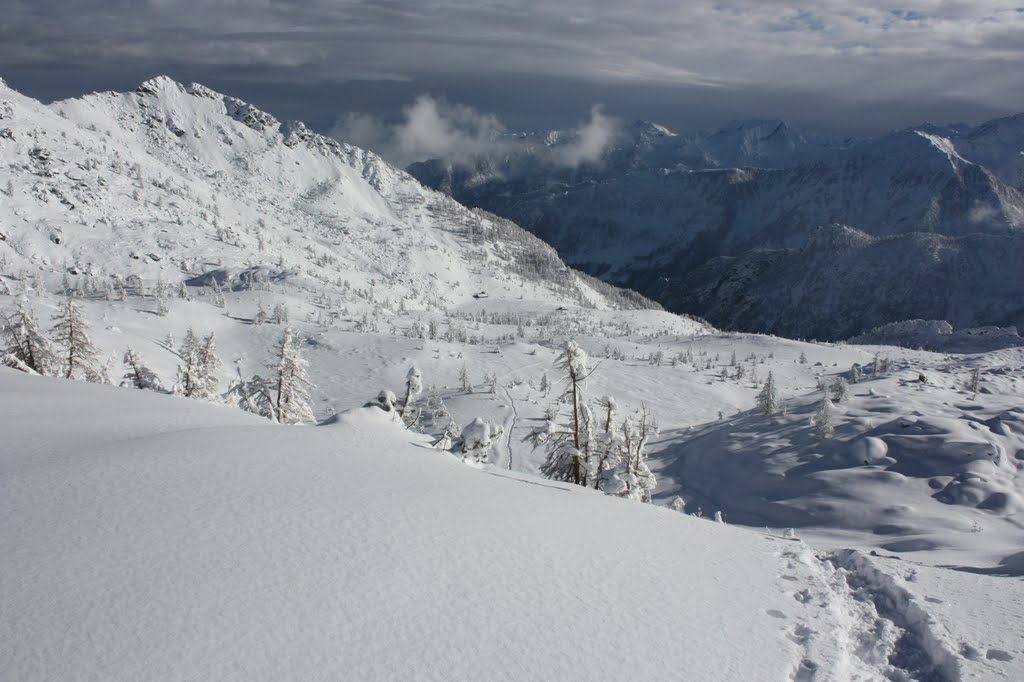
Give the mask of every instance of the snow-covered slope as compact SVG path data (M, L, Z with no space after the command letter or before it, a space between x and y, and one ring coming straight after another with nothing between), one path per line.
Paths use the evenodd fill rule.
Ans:
M300 123L282 123L252 106L195 84L186 86L162 77L145 82L133 93L101 93L44 106L0 85L0 148L5 162L0 172L4 275L26 270L51 281L66 275L75 287L81 279L101 291L114 278L137 277L132 286L220 281L236 288L276 280L329 297L398 300L410 309L439 310L468 301L479 292L594 306L618 305L568 271L549 247L507 221L463 208L447 197L427 189L371 153L313 134ZM325 314L339 313L327 304Z
M533 165L525 176L489 161L486 169L465 170L439 161L410 167L416 176L462 201L511 218L555 246L568 262L614 282L628 284L676 310L700 315L723 327L838 339L884 323L929 315L946 319L958 326L1024 324L1020 310L1006 310L1004 291L1024 291L1024 264L1018 259L1024 226L1024 198L1013 175L1020 159L1020 120L1006 119L968 132L928 128L895 132L876 139L831 144L809 142L782 124L736 124L708 137L654 135L644 127L624 148L612 147L601 163L570 170ZM850 226L874 238L926 234L885 243L896 252L865 267L845 267L833 273L831 264L810 258L816 229L835 223ZM838 287L841 296L830 304L795 300L784 321L749 316L747 308L760 306L763 291L770 298L785 295L777 280L806 277ZM869 312L847 302L842 292L869 277L881 291L899 285L928 290L928 302L909 297ZM945 281L920 242L939 237L965 261L983 263L962 273L967 280ZM760 249L787 249L788 273L759 276ZM715 257L739 258L743 276L727 275L728 286L721 285L721 264L691 273ZM909 263L922 276L910 279L901 266ZM740 297L750 303L736 306L735 281L740 281ZM972 290L970 305L964 306L963 286ZM826 329L837 318L845 321L841 329Z
M0 474L0 589L5 609L0 625L5 677L20 680L250 680L421 679L425 680L674 678L701 679L992 679L1022 674L1015 626L996 627L987 617L1024 597L1019 582L1000 584L997 599L988 592L998 579L921 569L913 578L902 567L853 552L818 554L794 542L493 470L476 470L428 447L373 408L354 410L326 427L288 428L185 399L28 377L0 368ZM931 602L949 602L956 618L934 619Z

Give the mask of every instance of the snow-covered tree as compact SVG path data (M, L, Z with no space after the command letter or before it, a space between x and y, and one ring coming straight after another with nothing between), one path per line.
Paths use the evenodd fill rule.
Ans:
M627 417L622 424L622 457L615 474L604 489L608 493L649 503L656 484L656 479L647 464L647 443L650 437L657 432L657 426L647 408L644 404L636 417Z
M405 395L400 413L401 418L405 420L410 412L410 408L414 397L422 391L422 379L420 371L417 366L413 365L408 371L406 379L406 388Z
M238 375L238 380L229 388L228 395L234 397L239 408L272 420L274 416L273 407L268 388L267 381L258 375L247 380L241 375L241 370L236 368Z
M89 331L82 308L74 298L69 296L55 317L52 330L56 343L63 347L62 361L64 378L71 379L77 371L95 370L98 352L89 335Z
M968 385L968 389L975 397L980 389L980 383L981 369L976 367L972 371Z
M472 393L473 389L467 366L464 363L460 371L459 378L462 390L467 393Z
M475 463L485 463L490 459L493 440L501 431L493 429L491 425L485 422L478 416L463 428L461 434L461 452L464 461Z
M549 421L546 426L537 429L526 438L534 447L545 446L548 451L548 456L540 471L549 478L571 482L580 485L587 485L590 466L590 430L592 419L584 401L582 384L590 374L587 355L574 340L569 340L555 362L555 366L564 372L566 377L566 387L563 396L570 404L569 423L564 425Z
M271 366L274 372L272 379L273 414L276 421L289 424L307 421L315 421L308 391L312 386L307 373L307 362L301 357L301 340L296 337L291 327L286 326L276 352L277 362Z
M799 363L802 364L807 364L808 361L806 355L804 351L801 351L799 358Z
M838 377L832 384L831 388L832 394L832 400L836 403L840 403L846 400L848 396L848 384L844 378Z
M608 395L597 400L597 432L592 436L593 468L591 479L594 489L609 491L619 488L618 467L625 455L623 437L616 424L617 402Z
M4 364L27 372L47 375L56 370L56 357L49 342L40 330L34 316L24 300L20 300L14 313L2 321L2 330L3 346L0 351Z
M141 357L132 349L127 348L123 358L123 362L127 370L123 377L125 381L121 384L136 388L164 392L165 390L156 374L145 365Z
M216 353L216 343L214 333L211 333L204 338L198 352L200 372L199 380L196 386L197 391L193 397L208 398L216 394L219 383L217 373L221 365Z
M827 395L823 395L818 407L814 415L811 420L811 424L816 438L820 440L825 440L832 437L834 430L832 423L832 405Z
M173 392L188 397L198 397L204 384L203 368L200 356L202 345L191 326L187 331L178 350L178 355L181 360L177 368L177 377Z
M856 384L860 382L862 377L862 373L861 366L857 363L853 363L851 370L851 383Z
M781 405L771 370L763 387L756 397L756 403L759 410L766 415L773 415L779 412Z

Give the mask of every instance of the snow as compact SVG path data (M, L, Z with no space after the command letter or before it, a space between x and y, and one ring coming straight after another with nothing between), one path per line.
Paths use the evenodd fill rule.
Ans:
M549 248L501 219L466 210L362 150L332 143L205 88L158 79L138 94L102 94L45 107L3 88L4 159L0 198L0 314L9 315L23 296L45 330L63 303L64 278L80 297L90 336L116 382L129 346L167 387L173 383L185 330L217 335L218 385L209 402L0 371L0 658L10 679L612 679L1022 679L1020 628L1024 497L1024 352L1004 329L948 333L931 323L898 325L862 339L867 345L812 343L716 330L698 320L667 314L566 269ZM565 419L558 355L571 339L588 355L592 372L583 385L586 401L614 397L620 420L646 405L660 427L648 447L657 484L653 506L618 499L537 477L546 454L525 441L552 410ZM238 376L267 375L286 324L303 340L317 425L279 426L234 408L225 391ZM439 400L459 431L487 428L491 452L480 464L430 446L450 425L431 413ZM822 401L818 381L851 380L854 362L864 369L847 400L830 408L835 434L818 441L810 420ZM370 404L383 391L402 396L412 367L420 370L419 419L412 428ZM755 412L756 398L770 372L784 409L770 416ZM679 494L692 517L665 508ZM871 372L876 356L890 361L888 372ZM38 146L49 150L45 164L30 154ZM938 353L878 343L930 346Z

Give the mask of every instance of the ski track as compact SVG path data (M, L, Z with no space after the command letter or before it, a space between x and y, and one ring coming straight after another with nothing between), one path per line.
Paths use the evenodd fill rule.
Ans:
M799 654L789 678L795 682L834 680L870 681L882 679L899 681L958 682L962 679L959 657L949 645L945 630L900 583L901 579L880 570L864 555L853 549L818 555L801 543L801 547L783 551L780 555L787 563L788 572L779 576L796 601L806 607L806 619L797 621L786 634L798 647Z

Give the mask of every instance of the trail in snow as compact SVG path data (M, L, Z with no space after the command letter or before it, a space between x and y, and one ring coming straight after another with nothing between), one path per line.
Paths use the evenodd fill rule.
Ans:
M949 634L922 606L898 578L875 567L867 557L854 550L844 550L819 556L805 546L784 551L780 554L792 571L779 576L794 586L793 598L803 605L817 603L821 608L806 620L798 620L786 635L801 648L802 655L791 674L791 679L800 682L822 679L877 680L881 673L886 679L955 682L962 680L960 658L951 644ZM779 612L776 617L782 618L786 615Z

